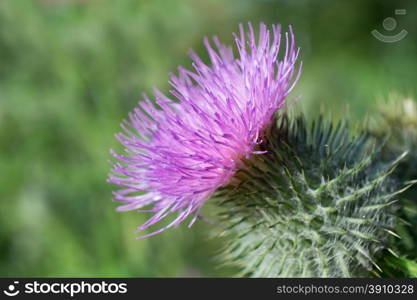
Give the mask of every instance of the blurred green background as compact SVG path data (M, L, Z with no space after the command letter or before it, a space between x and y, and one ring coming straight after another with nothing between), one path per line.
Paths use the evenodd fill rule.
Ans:
M140 99L141 92L149 92L154 85L168 92L167 75L179 65L190 66L187 50L193 48L204 57L202 37L216 35L226 42L232 42L231 32L236 31L238 23L246 21L288 24L293 24L298 44L302 47L303 74L292 96L302 95L297 105L309 116L322 111L335 118L345 117L359 121L374 113L377 102L393 93L415 98L417 91L417 1L257 0L224 1L194 0L65 0L24 1L0 0L0 276L229 276L232 270L217 268L213 256L223 241L209 237L210 225L200 221L190 229L185 225L146 240L136 240L135 230L147 217L134 212L115 213L116 203L111 201L112 186L105 182L109 169L109 148L121 149L114 137L121 121ZM409 35L398 43L389 44L378 41L369 32L374 29L390 36L405 28ZM387 17L395 17L399 26L390 33L383 29L382 22ZM395 16L394 10L401 8L408 10L405 16Z

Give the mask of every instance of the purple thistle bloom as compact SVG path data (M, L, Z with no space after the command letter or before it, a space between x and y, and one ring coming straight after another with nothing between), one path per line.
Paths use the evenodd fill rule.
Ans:
M190 55L193 61L193 72L179 66L177 75L170 74L171 93L178 101L174 102L158 90L154 91L156 107L146 95L135 110L129 114L129 120L123 122L121 126L124 132L116 135L125 148L124 156L111 152L121 163L115 163L108 181L123 188L114 192L114 199L124 204L118 208L119 211L136 210L155 214L137 229L141 231L153 225L172 213L177 212L178 216L168 225L143 237L153 235L184 221L190 214L194 214L190 226L195 221L204 202L209 199L218 188L228 183L240 165L242 159L262 153L256 150L256 146L261 143L264 130L271 123L276 112L286 106L285 99L297 82L301 69L301 63L297 73L296 65L299 49L295 47L293 32L285 33L286 45L282 60L278 59L281 38L280 25L272 25L272 34L265 24L260 24L257 40L252 25L249 23L247 34L241 24L239 35L234 35L239 56L235 57L232 49L220 43L217 37L213 37L214 49L207 38L204 42L212 65L207 65L192 51ZM140 209L149 206L147 210Z

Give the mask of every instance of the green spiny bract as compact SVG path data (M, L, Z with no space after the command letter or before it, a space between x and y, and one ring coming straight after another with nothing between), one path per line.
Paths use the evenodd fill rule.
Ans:
M392 229L396 220L394 215L396 190L397 183L389 176L399 161L384 163L377 158L378 151L371 144L367 134L351 137L346 123L339 123L335 128L330 124L324 124L322 118L308 127L304 119L300 117L293 121L284 116L267 130L263 141L259 146L259 150L267 152L246 160L229 185L223 188L218 195L222 209L220 216L223 233L229 236L229 242L220 257L225 263L240 267L243 275L255 277L338 277L367 276L372 269L378 268L375 263L376 256L381 249L388 248L388 237L395 234Z

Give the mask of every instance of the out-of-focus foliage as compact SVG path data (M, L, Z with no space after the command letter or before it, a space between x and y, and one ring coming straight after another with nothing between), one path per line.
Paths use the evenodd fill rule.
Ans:
M140 98L140 92L149 92L154 85L168 92L167 75L179 65L190 66L186 53L191 47L203 56L202 37L216 34L225 42L233 42L231 32L236 31L238 22L257 22L293 24L298 44L302 46L303 74L293 96L302 95L299 106L308 115L316 114L325 107L325 114L359 121L375 109L378 97L393 91L416 96L417 54L417 3L411 0L390 2L354 0L350 1L274 0L171 0L36 0L29 1L1 0L0 6L0 276L227 276L230 270L215 268L212 258L223 241L206 238L211 225L202 220L189 230L185 225L146 240L135 240L135 228L147 217L134 212L119 214L114 211L116 205L110 201L112 188L106 181L110 157L108 149L120 147L113 136L122 120ZM410 33L403 41L386 45L372 37L370 30L377 29L386 34L382 28L383 19L393 15L396 8L407 8L407 16L397 16L398 30L405 29Z
M392 277L397 276L403 277L406 276L416 277L417 246L417 188L416 184L417 176L417 162L417 108L414 99L396 94L392 94L387 97L389 98L382 101L377 112L374 117L371 117L369 127L370 132L376 139L385 139L385 143L383 149L383 156L387 159L394 157L400 153L408 153L400 163L394 174L401 182L412 184L405 192L400 195L399 203L400 211L397 213L401 220L397 226L397 232L401 238L396 243L395 252L391 255L387 254L382 258L380 263L383 267L384 275Z

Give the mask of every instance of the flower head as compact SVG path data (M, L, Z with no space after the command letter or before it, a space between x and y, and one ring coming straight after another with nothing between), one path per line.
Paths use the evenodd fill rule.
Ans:
M154 90L155 104L145 95L144 99L122 124L123 133L116 135L125 148L125 153L121 155L112 152L117 160L108 181L123 188L114 192L115 200L124 203L117 210L136 210L155 213L138 230L143 230L157 223L171 213L178 213L177 217L168 225L143 237L156 234L185 220L190 214L194 214L190 225L195 221L202 206L218 188L226 185L238 169L242 159L261 154L256 147L262 140L264 129L271 123L276 112L286 105L285 99L297 81L301 68L301 63L296 73L296 64L299 51L295 46L293 32L285 33L285 51L280 59L278 58L281 42L280 26L274 25L270 31L265 24L260 24L258 39L250 23L246 33L242 24L238 35L234 35L238 53L236 58L232 49L220 43L216 37L213 38L214 48L206 38L205 43L211 64L206 64L192 51L190 55L193 61L193 71L178 67L178 75L170 75L171 80L173 101L158 90Z

